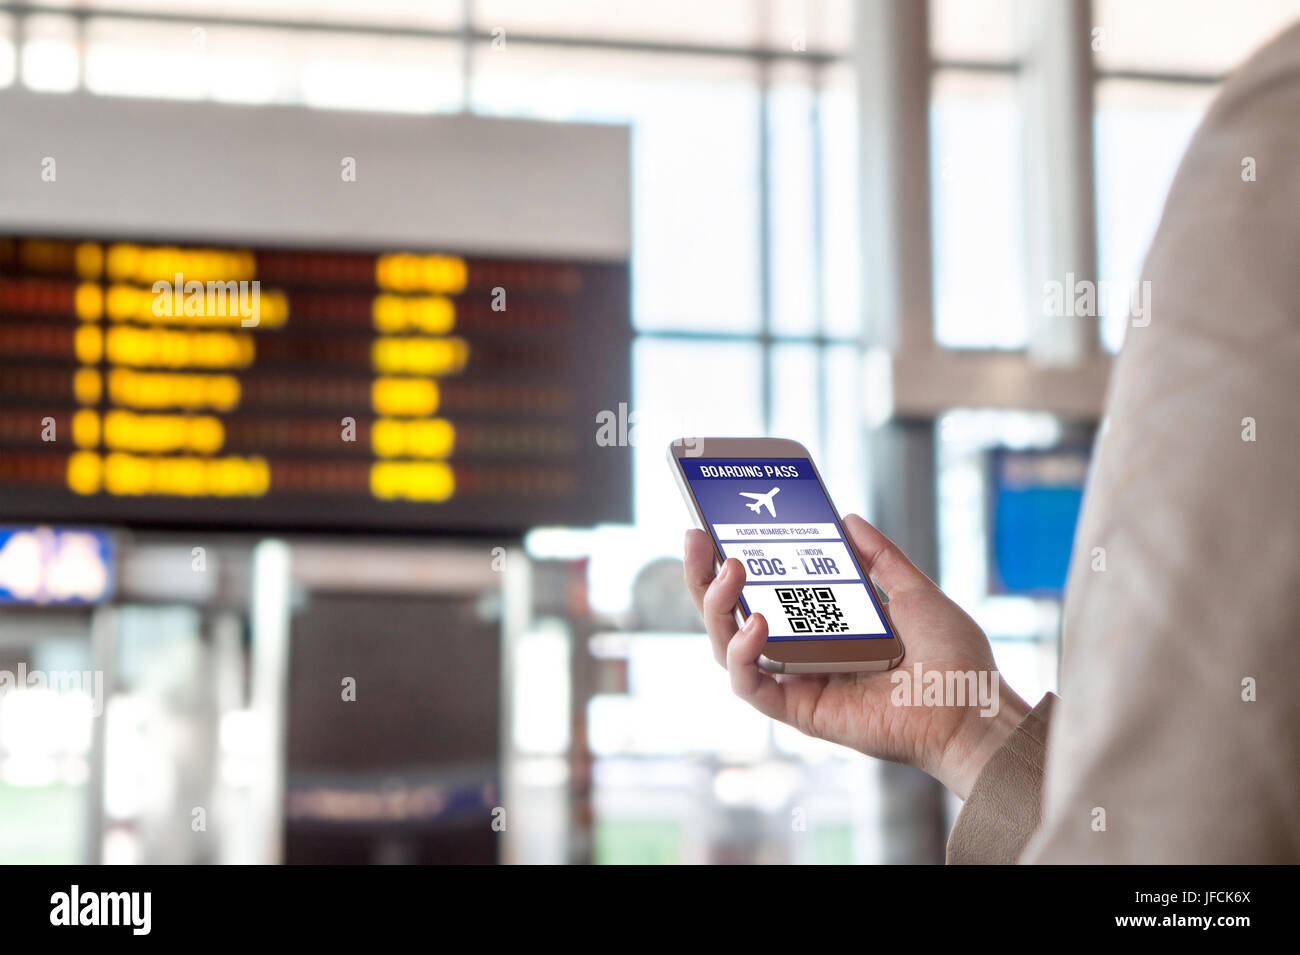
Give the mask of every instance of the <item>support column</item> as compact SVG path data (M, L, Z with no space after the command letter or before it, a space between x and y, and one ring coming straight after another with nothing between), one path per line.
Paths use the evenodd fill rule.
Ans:
M1073 283L1097 281L1093 115L1093 75L1089 0L1021 0L1017 12L1024 58L1020 79L1024 142L1027 300L1031 313L1028 354L1032 362L1043 365L1081 365L1099 351L1098 317L1045 314L1042 305L1047 281L1061 283L1068 297Z
M858 130L863 238L864 346L900 355L924 355L934 349L933 321L929 111L930 71L927 4L908 0L865 0L857 6L856 53L858 72ZM936 485L933 419L889 419L876 426L869 437L873 519L929 575L937 571ZM943 787L922 772L896 763L882 766L886 862L943 862L947 831Z

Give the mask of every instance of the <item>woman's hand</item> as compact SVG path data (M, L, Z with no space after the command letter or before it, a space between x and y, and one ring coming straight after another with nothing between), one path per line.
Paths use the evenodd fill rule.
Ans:
M740 560L728 559L715 579L713 545L705 531L691 530L686 536L685 575L688 588L703 617L717 661L729 671L733 691L765 715L793 726L806 734L851 747L867 755L909 764L929 772L964 800L983 765L1030 709L998 676L989 643L982 630L887 538L857 515L850 515L842 522L864 570L889 597L888 614L905 647L904 667L922 666L922 671L986 671L999 681L997 714L984 717L976 700L964 706L904 706L890 700L896 686L889 671L823 674L769 674L757 665L769 632L762 614L753 614L738 633L732 612L746 580Z

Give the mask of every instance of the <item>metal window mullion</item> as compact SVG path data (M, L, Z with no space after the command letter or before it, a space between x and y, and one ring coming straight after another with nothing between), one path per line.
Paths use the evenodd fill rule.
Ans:
M825 87L825 68L813 69L810 87L810 146L812 179L813 305L814 332L816 337L815 351L818 382L816 394L817 435L820 452L824 458L831 451L829 419L831 383L827 339L826 259L825 214L826 188L824 172L824 150L825 125L822 107L822 97Z
M461 47L462 71L462 112L469 113L473 111L471 94L476 65L474 53L474 0L462 0L462 25L459 42Z
M765 62L759 67L758 191L759 315L761 427L764 433L770 433L773 420L774 399L773 392L775 357L772 336L773 314L773 296L771 274L772 259L771 198L772 182L770 157L771 117L771 65Z

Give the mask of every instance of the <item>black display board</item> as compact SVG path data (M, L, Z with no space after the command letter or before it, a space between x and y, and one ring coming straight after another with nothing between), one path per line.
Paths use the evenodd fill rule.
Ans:
M629 400L630 333L628 264L467 256L446 250L324 250L195 245L98 237L0 237L0 520L155 526L438 532L520 530L541 524L583 525L631 518L629 449L597 444L597 416Z

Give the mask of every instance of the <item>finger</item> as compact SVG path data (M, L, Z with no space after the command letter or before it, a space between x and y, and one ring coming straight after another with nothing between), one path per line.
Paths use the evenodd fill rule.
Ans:
M786 717L785 708L785 688L757 665L768 637L768 627L763 614L755 613L750 616L744 625L730 641L726 649L726 665L734 693L766 716L784 721Z
M891 598L897 594L918 586L934 586L933 582L906 557L900 548L877 529L856 514L849 514L843 520L844 527L863 565L863 569Z
M723 565L718 575L707 589L702 599L702 616L711 641L715 658L719 664L725 666L727 646L737 628L733 612L745 581L745 572L739 560L730 557Z
M691 529L686 532L684 548L684 574L688 590L698 611L703 615L703 596L715 577L715 554L712 542L707 533L697 529Z

